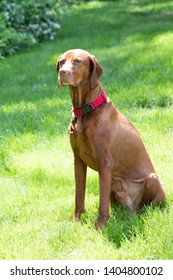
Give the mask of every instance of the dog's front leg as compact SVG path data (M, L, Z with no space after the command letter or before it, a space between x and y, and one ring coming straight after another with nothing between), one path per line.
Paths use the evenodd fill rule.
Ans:
M85 163L79 158L77 157L76 156L74 160L75 176L76 189L75 200L75 210L73 218L73 220L80 219L81 214L85 211L84 203L85 199L86 180L86 175L87 167Z
M107 164L103 164L99 171L100 190L100 198L99 211L99 215L98 220L96 225L96 229L101 229L106 223L110 216L109 213L110 200L111 184L111 167Z

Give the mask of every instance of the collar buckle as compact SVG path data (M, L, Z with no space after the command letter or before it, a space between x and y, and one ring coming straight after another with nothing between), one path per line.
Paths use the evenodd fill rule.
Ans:
M107 97L106 96L105 92L101 92L103 93L96 99L92 102L89 103L84 106L77 109L74 109L73 112L75 116L82 115L80 116L85 115L93 111L99 106L105 102Z
M95 110L96 108L93 103L89 103L87 104L83 107L81 109L84 115L85 115Z

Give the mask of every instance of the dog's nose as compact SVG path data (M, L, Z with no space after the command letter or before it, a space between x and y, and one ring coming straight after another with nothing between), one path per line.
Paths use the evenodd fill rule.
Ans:
M67 70L63 69L61 69L59 70L60 74L66 74L67 72Z
M70 74L70 69L67 67L62 67L59 71L60 74L62 75L66 75Z

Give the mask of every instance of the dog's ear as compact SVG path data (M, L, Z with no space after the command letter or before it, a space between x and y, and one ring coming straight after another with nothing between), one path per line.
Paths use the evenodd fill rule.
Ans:
M90 74L91 72L90 80L91 88L93 88L97 87L98 83L98 79L99 79L103 72L103 68L102 67L95 57L96 56L90 56Z
M59 71L60 65L59 60L60 62L60 57L59 57L56 64L56 68L58 76L58 87L62 86L61 85Z

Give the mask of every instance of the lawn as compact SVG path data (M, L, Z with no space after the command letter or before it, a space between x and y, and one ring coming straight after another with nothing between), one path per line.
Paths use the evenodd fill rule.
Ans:
M124 259L173 259L173 236L172 232L173 210L173 159L173 57L172 53L173 43L172 21L173 17L173 1L150 1L144 0L120 1L94 1L73 7L61 22L62 26L56 40L39 45L32 49L0 61L0 201L0 259ZM95 223L98 213L99 190L97 173L92 170L88 170L86 201L87 210L80 222L72 223L72 217L74 206L74 191L73 158L69 142L67 130L71 115L71 102L68 88L58 88L55 64L59 55L70 48L83 48L95 55L104 68L104 72L100 80L107 94L118 108L132 121L139 131L166 192L166 201L163 207L146 207L133 216L128 216L127 211L120 206L116 206L111 209L111 217L105 228L101 231L95 231Z

